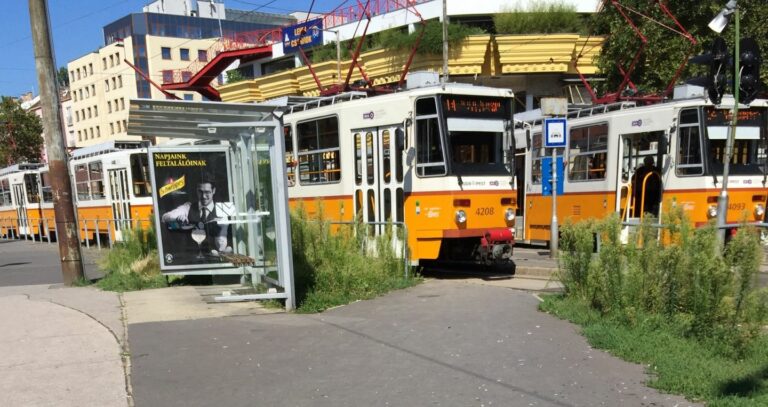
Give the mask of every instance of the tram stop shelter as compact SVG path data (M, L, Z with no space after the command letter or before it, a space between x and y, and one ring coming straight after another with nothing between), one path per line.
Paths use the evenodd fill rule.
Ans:
M170 141L148 149L160 265L163 274L200 275L240 275L252 286L216 297L216 301L234 301L272 299L284 299L288 310L295 308L294 286L289 215L281 118L276 106L190 101L134 99L130 104L128 133Z

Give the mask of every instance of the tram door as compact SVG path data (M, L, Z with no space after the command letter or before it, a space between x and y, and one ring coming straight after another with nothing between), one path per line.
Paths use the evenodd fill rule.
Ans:
M20 184L13 184L12 187L13 194L16 205L18 231L19 235L31 234L27 212L26 202L23 184L19 183Z
M122 241L124 232L131 227L130 220L130 201L127 169L113 169L108 171L110 187L109 190L109 200L111 201L114 236L115 241Z
M354 203L356 214L362 217L362 221L366 223L381 222L403 222L403 175L402 154L404 146L404 133L402 125L397 125L353 130L353 134L355 150L355 186ZM368 227L369 234L380 234L385 229L383 225Z
M658 189L655 193L660 198L661 181L659 167L665 153L664 148L659 148L660 143L664 144L664 132L656 131L621 135L620 139L618 171L616 190L616 209L624 221L631 218L639 218L642 204L640 198L653 192L648 190L652 182L656 184ZM638 180L638 174L643 175L652 170L656 172L655 179L650 179L646 184L645 195L642 190L642 179ZM650 207L643 207L644 211L649 212ZM652 211L658 216L658 209Z

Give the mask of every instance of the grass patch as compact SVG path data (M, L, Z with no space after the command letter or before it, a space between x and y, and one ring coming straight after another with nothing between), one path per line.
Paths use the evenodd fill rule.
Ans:
M560 276L565 289L563 296L550 296L541 306L543 310L580 325L591 344L632 362L647 364L653 376L649 384L661 390L684 395L690 399L707 401L708 405L737 406L768 405L768 338L764 333L768 320L768 291L757 286L757 275L762 256L758 232L744 225L722 251L714 227L693 228L679 208L666 213L661 231L653 227L650 218L623 239L618 218L564 225L562 234ZM599 253L593 253L593 241L598 236L601 244Z
M329 308L359 300L372 298L392 290L413 286L421 281L419 277L404 278L403 262L396 254L391 243L393 239L392 228L387 228L388 232L376 238L369 237L364 226L360 224L349 227L333 227L321 217L309 220L302 207L292 214L291 220L294 270L296 288L297 310L304 313L319 312Z
M752 342L739 358L732 358L719 351L720 345L706 339L702 340L684 334L680 322L668 321L655 315L642 314L636 315L636 323L630 326L626 324L624 315L603 315L592 308L583 300L556 295L545 296L541 309L556 316L581 325L583 334L593 347L605 350L625 360L645 365L651 377L647 385L669 393L681 394L692 400L706 401L708 406L768 406L768 339L761 337Z
M556 33L583 33L585 29L585 24L582 18L577 12L575 6L561 2L537 1L525 7L518 6L492 16L497 34L533 34Z
M124 242L116 243L102 259L99 263L99 267L105 274L104 278L98 281L96 285L103 290L121 292L164 287L168 285L166 278L160 271L159 260L156 249L156 236L153 226L146 230L136 227L127 233Z

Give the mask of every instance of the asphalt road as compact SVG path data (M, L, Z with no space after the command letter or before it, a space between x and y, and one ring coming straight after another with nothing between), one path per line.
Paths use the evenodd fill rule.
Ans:
M11 286L46 284L59 284L63 281L60 267L58 247L56 243L38 242L0 239L0 287ZM93 279L101 276L96 261L106 250L89 249L83 248L84 263L86 276Z
M642 366L626 363L590 347L574 326L537 310L538 300L532 293L456 280L431 280L420 286L313 315L280 314L135 324L129 325L133 391L137 406L462 406L677 406L692 405L681 397L664 395L641 384L648 379Z

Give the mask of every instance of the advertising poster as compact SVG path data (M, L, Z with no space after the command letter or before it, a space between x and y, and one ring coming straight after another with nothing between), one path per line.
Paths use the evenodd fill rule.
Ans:
M158 241L161 269L165 271L181 272L186 269L197 269L227 267L232 267L222 256L233 251L232 229L227 221L235 214L231 184L230 167L226 148L216 147L193 147L189 148L171 148L153 149L150 153Z

